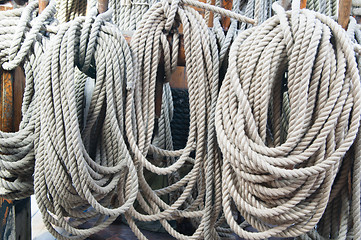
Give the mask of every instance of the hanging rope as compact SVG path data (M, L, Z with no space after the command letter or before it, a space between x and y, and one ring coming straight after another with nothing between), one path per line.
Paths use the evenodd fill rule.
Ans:
M106 227L133 204L138 190L138 181L136 171L123 139L124 128L123 95L126 80L133 78L133 65L129 46L118 30L108 22L112 14L106 13L95 18L94 14L57 27L57 34L49 40L39 33L55 14L55 2L52 2L39 17L33 19L37 10L37 3L32 3L24 9L20 19L14 22L13 31L4 32L0 56L2 65L6 69L13 69L24 61L26 84L22 109L23 117L19 133L1 133L3 145L1 159L1 194L7 198L21 198L29 196L33 191L32 175L34 174L36 198L46 226L51 233L59 239L68 239L69 235L82 239ZM78 83L75 70L79 68L90 75L96 70L96 84L86 121L83 128L82 106L79 99L83 98L84 82ZM21 9L5 13L0 18L0 24L4 25L20 17ZM84 230L78 225L91 220L95 220L94 226ZM65 232L59 233L55 227L61 227ZM34 173L34 152L36 160Z
M56 0L57 10L56 15L56 19L61 23L67 22L79 16L83 16L86 14L87 6L87 1L85 0Z
M33 12L37 9L37 3L31 3L24 9L19 9L1 12L0 19L0 63L5 70L12 70L23 62L26 79L25 87L22 106L22 120L19 127L19 132L11 133L0 132L0 195L9 199L21 199L30 196L33 192L34 152L34 130L39 113L38 99L38 95L35 89L38 82L37 79L40 73L39 67L42 61L42 56L44 52L44 46L48 39L39 32L43 22L49 23L53 20L52 16L56 11L50 8L45 11L38 18L34 18ZM28 24L32 24L34 27L30 29Z
M71 22L59 26L58 33L50 41L42 70L40 127L35 129L39 131L39 140L36 145L35 186L36 199L48 230L59 239L67 239L67 234L56 231L55 226L65 229L67 233L84 238L106 227L121 214L128 210L135 200L138 189L138 181L137 174L123 138L124 128L123 97L123 88L127 81L132 81L134 71L129 47L117 28L108 22L112 14L108 12L95 17L91 15L86 18L78 18ZM74 81L74 69L78 66L81 70L90 73L92 65L95 69L95 86L90 105L85 127L81 128L82 119L77 114L75 82ZM92 219L97 220L92 228L82 229L78 225ZM69 217L76 220L73 222L66 221Z
M307 0L307 6L306 4L307 9L309 9L326 15L331 17L333 16L337 16L337 9L338 1L336 0Z
M353 146L345 156L340 170L333 184L333 188L331 194L330 199L327 205L325 212L317 225L318 225L317 230L315 229L301 236L300 239L322 239L326 238L333 239L344 239L348 237L355 239L361 239L360 204L360 177L361 171L360 167L361 163L360 158L360 129L359 132L353 145ZM351 17L347 30L347 34L354 43L359 43L361 39L361 33L355 19ZM357 55L357 61L360 61L359 55ZM360 66L358 63L358 67L360 71ZM352 183L349 183L350 179Z
M361 1L359 0L352 0L352 4L351 13L352 16L361 16Z
M308 10L299 10L299 1L294 1L292 11L286 12L278 5L273 5L277 15L258 27L252 28L240 34L232 45L227 74L221 88L217 104L216 117L217 138L224 157L222 178L223 208L226 219L232 230L238 235L247 239L264 239L270 237L296 237L313 229L323 215L327 205L341 192L343 196L332 209L342 212L341 216L347 213L348 189L347 173L352 163L346 155L357 134L360 118L360 79L351 43L347 36L338 24L328 17ZM237 209L249 224L256 228L259 232L248 232L236 223L232 215L231 203L234 203ZM352 235L347 223L342 220L341 229L335 234ZM289 99L289 110L281 113L284 95ZM287 83L281 80L286 71ZM288 125L284 130L283 117ZM282 133L287 132L283 140Z
M126 214L126 218L135 234L140 239L146 239L134 223L132 217L142 221L154 221L158 219L168 233L179 239L189 239L189 237L176 231L166 220L178 219L182 217L193 218L197 228L192 238L198 238L202 236L204 227L209 227L208 231L204 233L216 237L218 236L213 227L220 212L220 207L213 208L213 195L218 203L220 203L220 192L215 193L213 189L214 184L219 187L220 181L220 172L215 172L216 182L210 173L220 161L217 151L213 120L206 118L206 114L212 115L212 108L215 104L218 88L218 60L216 42L203 19L195 10L187 6L182 6L175 2L169 3L164 1L154 5L146 14L137 31L133 37L131 46L140 71L127 97L126 123L127 135L129 143L138 172L140 189L137 199L146 215L141 213L132 208ZM191 117L190 124L190 130L186 147L177 151L165 151L151 144L154 126L154 104L155 84L160 55L163 51L164 57L166 77L169 77L176 64L178 49L171 49L163 30L167 34L174 26L174 32L180 23L183 24L183 30L186 58ZM193 168L175 184L162 189L153 190L145 180L143 175L144 169L158 175L169 175L180 170L187 161L193 164ZM147 157L153 154L169 158L177 158L174 164L164 168L154 165ZM172 192L178 189L183 190L179 198L174 202L168 204L159 197ZM203 202L205 196L209 200L204 207ZM175 42L179 34L172 34ZM174 19L180 19L176 25ZM203 219L197 222L195 218ZM209 181L206 187L205 181ZM190 156L193 152L195 157Z
M170 5L166 0L154 5L146 14L132 39L131 45L138 71L134 83L129 82L129 92L127 96L126 125L128 141L138 173L140 188L137 199L145 215L132 207L125 215L133 231L139 239L146 239L135 224L133 218L142 221L160 221L166 231L178 239L217 239L221 236L228 236L229 230L221 228L219 218L221 209L220 174L220 159L216 142L214 124L214 113L216 100L218 92L218 51L214 34L210 31L202 17L192 8L174 1ZM177 29L180 23L183 27L183 31L189 96L190 118L189 134L185 148L177 151L168 151L151 144L154 128L154 107L155 85L160 55L164 54L165 77L169 78L176 65L178 49L174 48L178 39ZM182 170L187 163L191 165L191 169L175 183L162 189L152 189L143 175L145 170L157 175L181 174ZM172 228L168 221L187 218L194 224L195 230L192 236L185 235ZM161 167L151 160L154 155L159 157L176 159L172 165L165 167ZM167 203L160 197L181 189L181 195L173 202ZM173 50L167 40L168 33L173 39ZM205 7L197 2L189 1L184 3ZM239 16L238 19L248 20Z
M129 0L109 0L109 6L114 10L113 19L114 23L119 26L120 29L130 31L136 30L137 26L146 12L156 1L154 0L133 0L135 1Z

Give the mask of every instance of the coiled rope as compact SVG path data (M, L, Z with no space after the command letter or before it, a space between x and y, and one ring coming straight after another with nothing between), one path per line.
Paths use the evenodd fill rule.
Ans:
M361 16L361 1L359 0L352 0L352 4L351 13L352 16Z
M337 7L338 1L334 0L307 0L307 3L306 8L326 15L330 17L335 16L337 16Z
M360 204L360 177L361 173L360 146L360 128L352 148L348 152L345 156L340 170L333 184L332 197L331 196L326 208L325 212L317 225L317 228L299 237L299 239L344 239L348 238L357 239L361 238ZM350 17L350 21L347 30L347 34L354 44L360 43L361 32L354 18ZM359 69L360 71L360 59L359 55L356 55ZM349 190L348 185L351 184L351 191ZM348 181L352 181L349 184Z
M56 19L61 23L67 22L79 16L83 16L86 14L87 6L87 1L85 0L56 0L57 4L57 6Z
M165 230L178 239L217 239L221 236L228 236L230 230L221 228L219 219L221 210L221 163L216 142L214 123L214 114L218 88L219 56L215 36L208 28L203 18L192 8L177 1L168 2L164 1L156 4L147 12L132 39L131 45L134 56L134 62L140 64L136 67L139 71L133 83L129 83L129 91L127 97L126 121L125 121L130 150L134 154L133 159L138 170L139 188L137 199L143 211L139 212L132 207L125 215L128 222L133 231L139 239L146 239L134 222L133 218L142 221L154 221L159 220ZM176 66L178 39L177 29L180 23L183 27L183 32L189 95L190 121L189 134L185 148L174 151L165 150L151 144L154 128L154 103L155 85L161 53L164 55L165 75L168 79ZM188 162L192 165L191 169L176 182L162 189L152 189L143 176L145 170L157 175L168 175L176 173L180 175L183 168ZM185 235L172 228L168 221L187 218L194 224L195 230L192 236ZM165 158L176 158L171 166L161 167L151 160L154 155ZM173 202L167 203L160 197L181 189L181 195ZM173 38L173 50L167 40L167 34ZM199 2L187 1L186 3L203 7Z
M348 195L347 172L353 162L344 157L354 140L358 131L360 118L360 79L350 39L336 22L326 16L307 10L299 10L299 1L293 1L293 11L286 12L278 5L273 5L277 15L259 26L242 32L232 45L227 74L220 91L216 111L216 125L218 142L222 151L224 160L222 178L223 208L226 219L232 230L241 237L248 239L264 239L270 237L295 237L312 230L323 215L328 203L341 192L341 210L335 204L334 211L345 211L343 203L349 200ZM232 202L250 225L259 231L250 233L237 224L232 215L231 206ZM337 234L352 236L347 221ZM289 110L282 113L282 105L284 96L288 98ZM287 82L281 81L287 70ZM336 236L330 234L324 238Z
M164 1L154 5L146 14L132 40L132 50L140 71L132 88L127 97L126 123L127 135L130 148L134 155L133 157L138 170L140 189L137 199L146 214L141 213L132 208L125 214L131 228L139 239L146 239L144 235L138 230L131 217L144 221L153 221L158 220L171 235L179 239L190 239L190 237L177 232L166 220L178 219L182 217L202 219L197 221L197 229L191 238L200 238L205 227L209 227L207 234L217 235L212 228L220 211L220 207L213 208L213 194L216 202L220 203L220 192L214 193L212 184L216 184L220 188L220 171L214 170L215 165L220 161L216 147L214 125L211 119L207 119L205 115L212 116L211 105L215 106L215 102L218 90L218 53L215 38L208 29L204 19L193 9L184 5L178 5L177 0L171 3ZM154 104L155 84L160 55L163 50L166 76L167 78L176 65L178 49L173 47L172 52L163 30L168 35L173 26L177 27L174 23L175 18L179 18L179 23L183 23L183 30L185 49L191 114L190 129L187 144L184 149L176 151L166 151L151 144L154 126ZM143 175L145 169L158 175L167 175L180 170L187 161L193 164L193 168L177 182L165 188L154 190L150 188ZM162 168L152 163L146 157L153 154L169 158L177 158L174 164ZM173 192L178 189L183 190L179 198L169 204L163 201L160 196ZM178 35L175 31L173 35L173 46L177 46ZM209 174L211 168L215 172L216 179ZM204 197L209 199L205 207L203 201ZM207 192L205 181L208 181Z
M42 67L40 126L35 129L39 134L39 138L36 142L35 189L36 198L45 223L49 231L59 239L67 239L68 235L84 238L106 227L121 214L128 210L135 200L138 190L138 180L136 170L123 138L124 128L123 120L124 116L124 88L127 81L132 81L134 72L132 59L129 46L117 28L108 22L112 14L108 12L95 17L91 14L86 18L80 18L59 26L58 33L52 37L44 57L45 61ZM95 71L95 85L85 126L81 128L82 119L78 115L74 75L74 70L78 67L85 72L91 71L91 65ZM87 221L96 219L93 228L81 229L78 225ZM65 228L66 233L59 233L55 227ZM66 221L69 217L76 220L72 222Z
M2 12L0 16L0 40L1 44L0 49L0 59L3 69L10 70L14 69L23 61L26 80L22 108L22 120L19 127L19 132L11 133L0 132L0 195L12 199L21 199L30 196L33 192L34 152L34 130L39 114L38 95L35 89L40 71L39 67L41 63L45 45L48 39L40 33L40 29L43 23L50 23L55 10L50 8L45 11L38 18L34 18L33 12L37 9L37 3L30 3L26 9L19 9ZM29 28L29 24L33 24L34 28Z
M29 196L33 191L32 174L34 177L36 198L46 226L51 233L59 239L77 238L82 239L106 227L117 217L126 211L136 198L138 187L137 174L123 138L124 128L124 90L126 80L132 81L134 71L130 48L116 27L108 22L111 16L110 12L94 18L95 11L91 11L88 18L78 18L74 21L57 26L57 34L47 38L39 33L55 14L55 3L53 0L41 15L33 19L37 10L37 3L32 3L24 9L20 19L14 22L16 31L7 31L1 36L5 39L1 54L9 59L1 59L2 66L6 69L11 69L23 62L26 76L26 86L22 108L23 118L19 132L10 134L2 133L1 178L2 195L8 198L21 198ZM84 82L79 83L75 70L78 68L90 75L96 70L96 84L86 121L83 127L82 107L79 100L83 98ZM0 23L6 25L10 20L19 19L22 9L3 13ZM90 220L96 221L91 228L81 229L79 225ZM66 231L60 234L58 227ZM36 160L34 174L34 153Z

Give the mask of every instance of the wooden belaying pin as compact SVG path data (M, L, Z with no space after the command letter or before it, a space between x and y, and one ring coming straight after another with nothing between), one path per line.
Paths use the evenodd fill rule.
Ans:
M103 13L107 11L108 9L108 0L98 0L98 11L99 13Z
M348 25L351 12L351 5L352 1L350 0L340 0L339 3L338 19L338 23L342 26L343 29L347 30Z
M49 0L39 0L39 14L48 6L49 2Z
M306 8L307 4L307 0L301 0L300 5L300 9L302 9Z

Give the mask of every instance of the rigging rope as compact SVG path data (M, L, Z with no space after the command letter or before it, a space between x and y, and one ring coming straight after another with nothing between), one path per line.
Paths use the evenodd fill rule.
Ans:
M299 237L301 239L344 239L347 237L351 237L354 239L361 239L360 204L360 176L361 172L360 147L360 128L353 146L345 156L343 162L342 171L339 171L339 175L335 180L333 184L333 192L324 214L318 224L317 230L315 229ZM347 34L354 43L360 43L361 32L354 18L350 17L350 22L347 30ZM360 55L356 55L359 69L360 71ZM352 191L348 190L350 184ZM347 182L351 179L352 183ZM348 230L348 225L351 226Z
M0 63L5 70L12 70L24 61L24 69L26 77L25 87L22 106L22 120L19 127L19 132L11 133L0 132L1 153L0 158L0 195L12 199L21 199L27 197L33 193L34 152L34 130L39 113L39 107L37 103L38 95L34 88L38 83L37 79L40 73L39 67L41 63L41 58L44 52L44 46L48 40L39 33L42 23L50 23L51 17L56 11L50 8L44 11L42 15L34 19L33 11L37 8L37 3L31 3L26 9L18 9L2 12L0 16L0 40L1 44L0 51ZM29 29L28 23L32 23L34 27Z
M204 227L204 237L214 239L218 237L214 229L220 210L220 191L215 191L220 189L220 169L215 167L220 165L220 159L217 151L214 124L212 117L218 90L218 52L214 36L209 30L204 20L195 10L185 5L179 5L175 0L170 6L168 2L163 1L154 5L146 14L132 39L132 50L140 71L132 88L127 97L126 124L128 142L138 171L140 190L137 199L146 215L141 213L132 208L126 214L127 221L139 239L147 239L137 228L131 216L142 221L152 221L159 220L165 229L173 236L179 239L190 239L190 237L177 232L166 220L178 219L182 217L191 218L197 226L192 238L198 238L202 236ZM176 64L178 49L170 49L166 34L172 33L173 41L178 41L177 26L174 19L179 19L179 24L183 24L183 31L186 59L190 105L190 129L187 144L184 149L175 151L166 151L151 144L154 126L154 98L155 84L160 55L163 51L166 77L169 77ZM186 162L193 164L192 169L176 183L162 189L153 190L145 180L143 175L144 169L158 175L168 175L180 170ZM151 162L147 157L154 154L177 159L172 165L165 167L160 167ZM159 197L182 188L182 192L177 200L168 204ZM206 202L202 203L205 196Z
M351 43L348 37L338 24L326 16L306 10L299 10L299 1L293 1L293 11L286 12L278 5L273 5L277 15L259 26L242 32L232 45L227 74L220 91L216 111L216 125L218 142L223 154L222 190L223 194L223 210L227 221L233 231L240 236L247 239L264 239L270 237L296 237L313 229L323 215L328 203L341 192L341 203L348 202L347 172L352 164L345 155L356 137L360 119L360 78ZM234 203L238 210L248 223L259 231L250 233L237 224L232 216L231 203ZM345 236L353 233L342 217L343 224L338 233ZM282 112L283 95L289 99L289 111ZM345 217L347 204L333 206L334 211L339 211L338 206L342 206L340 215ZM289 126L282 125L281 118L286 118ZM287 83L281 80L287 70ZM281 136L286 131L285 139Z
M29 196L33 192L34 152L36 160L34 177L36 198L46 226L51 233L59 239L77 238L84 238L106 227L117 217L132 205L136 197L138 189L137 174L123 138L124 128L124 111L123 107L125 82L133 77L133 63L129 46L116 27L108 22L111 16L109 12L95 18L93 14L86 18L78 18L74 21L58 26L56 35L51 36L50 40L40 34L40 29L52 19L55 13L55 2L53 1L38 18L32 19L37 8L37 3L32 3L24 9L20 19L21 10L5 12L0 19L0 24L6 26L11 20L16 27L16 31L4 31L0 61L5 69L13 69L24 61L26 83L22 111L23 117L19 132L15 133L1 133L2 142L1 151L1 194L9 198L17 199ZM90 75L96 70L96 84L85 126L83 128L82 107L79 103L83 96L84 81L78 83L75 71L78 67ZM81 229L79 225L92 219L97 221L89 229ZM65 228L65 233L59 233L55 227ZM122 202L113 197L117 194L122 197Z
M130 50L126 41L115 26L109 23L111 16L110 11L95 17L91 15L86 18L78 18L66 24L60 25L57 33L51 40L44 57L45 61L42 67L40 126L36 130L39 134L39 139L36 145L35 186L36 199L48 230L59 239L67 239L66 235L57 231L54 226L61 227L73 236L84 238L104 228L114 221L118 216L128 210L135 200L138 190L138 180L135 168L123 137L124 131L124 88L127 81L132 81L134 71ZM74 70L78 67L89 74L92 66L95 71L95 85L85 126L81 128L82 119L78 116L74 75ZM91 228L83 229L77 225L96 218L96 223ZM69 217L77 220L73 222L66 221ZM117 193L120 200L113 200Z
M349 237L360 238L360 138L355 136L359 130L360 110L360 79L351 43L341 28L331 19L308 10L296 10L297 0L292 11L284 12L277 4L273 8L278 14L258 27L246 30L238 36L232 46L226 78L222 85L217 103L220 65L227 55L225 35L221 36L219 29L209 30L205 21L189 4L222 14L227 14L250 24L254 20L239 15L240 11L229 12L191 0L156 2L145 15L132 39L131 51L119 30L111 22L111 11L96 16L95 9L90 10L88 15L60 25L54 22L55 0L36 19L37 3L31 3L23 10L8 11L0 14L0 62L5 69L12 69L24 62L26 85L22 109L23 118L18 133L0 133L0 195L17 200L29 196L33 191L33 172L36 198L48 230L59 239L83 239L103 229L113 222L120 214L124 214L133 231L139 239L146 239L134 221L159 221L165 230L178 239L209 239L232 238L232 231L247 239L262 239L270 237L298 237L302 239L343 239ZM169 84L164 85L161 117L155 122L155 87L161 55L164 59L165 78L169 79L177 64L179 34L177 29L181 23L183 27L189 94L190 120L186 147L174 151L170 124L173 114ZM96 79L86 116L83 116L85 80L83 72ZM195 229L191 237L173 228L169 221L188 219ZM169 186L154 190L145 177L146 173L168 177ZM361 38L360 29L352 18L348 33L358 44ZM235 222L233 205L247 221L239 225ZM232 20L233 35L227 41L232 42L239 26L247 26ZM243 228L252 225L259 232L248 232ZM56 35L46 36L43 31L53 29ZM217 144L217 136L224 157L223 164ZM93 222L91 227L83 228L82 223ZM170 201L165 201L163 196L170 196ZM231 229L224 227L225 219ZM218 49L216 35L222 49ZM260 24L264 19L258 15ZM355 44L358 53L361 48ZM348 183L351 177L351 191ZM133 23L127 27L134 29ZM137 203L141 209L134 208Z

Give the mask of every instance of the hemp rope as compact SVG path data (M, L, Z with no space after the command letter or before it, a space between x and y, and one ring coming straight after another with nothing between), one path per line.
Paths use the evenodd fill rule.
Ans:
M146 12L156 1L154 0L109 0L109 6L114 10L113 19L114 23L119 26L120 29L125 30L131 31L136 30L137 26Z
M170 6L168 2L164 1L154 5L146 14L132 39L131 45L136 63L141 64L137 67L140 71L136 77L136 81L127 96L126 125L128 141L138 172L140 190L137 199L143 209L148 214L143 214L132 208L125 215L128 222L133 231L139 239L146 239L134 223L132 217L142 221L152 221L159 220L167 232L179 239L187 239L191 238L174 230L166 220L177 219L181 217L196 218L205 215L193 238L199 238L203 232L205 220L213 218L219 214L210 215L211 211L204 213L203 198L205 196L204 175L203 169L219 159L214 153L215 136L210 138L204 134L211 123L205 118L206 110L210 111L209 105L216 100L218 67L217 48L203 19L195 10L187 6L179 6L175 0ZM172 59L176 59L177 49L170 53L170 47L163 32L169 33L176 17L183 23L183 29L190 100L190 110L191 114L190 129L187 145L184 149L176 151L164 151L151 144L154 126L154 94L158 63L161 52L163 50L166 76L169 77L174 65ZM175 184L162 189L152 190L144 179L143 172L145 168L149 171L159 175L167 175L179 170L186 161L191 162L194 166L190 172ZM160 156L177 158L176 162L170 166L162 168L152 164L145 156L154 153ZM180 189L184 189L180 197L174 202L167 204L158 196ZM211 153L207 159L205 149L207 145L207 138ZM199 196L192 196L194 191L195 186ZM189 156L194 150L195 158ZM177 34L173 34L173 38L177 41ZM212 188L207 194L213 195ZM185 204L185 210L180 208ZM220 200L220 193L216 199ZM215 211L220 211L219 207ZM212 88L215 92L211 93Z
M330 17L335 16L337 16L337 0L307 0L306 8L326 15Z
M334 190L332 199L329 202L323 216L318 224L317 231L314 229L310 232L299 237L301 239L343 239L347 238L360 239L361 235L360 206L360 176L361 172L360 149L360 129L353 146L345 156L343 162L343 171L340 171L339 175L335 180L333 188L339 188L337 192ZM348 26L347 34L354 44L361 43L361 30L357 27L356 20L350 16L350 22ZM351 191L350 193L348 184L349 178L352 179ZM360 59L359 55L355 55L359 64ZM358 67L360 71L360 65L358 64Z
M134 63L139 64L135 83L129 82L129 91L127 97L126 121L125 122L130 150L133 154L133 159L138 170L139 186L140 187L137 199L144 213L139 212L132 207L124 214L130 226L139 239L146 239L135 224L134 219L142 221L154 221L159 220L167 232L178 239L217 239L221 236L229 236L229 230L220 227L219 219L221 208L220 175L221 165L216 141L214 125L214 112L218 89L218 51L214 34L209 30L204 20L194 9L175 1L169 4L166 0L153 5L151 9L145 14L135 34L132 38L131 46L134 56ZM166 79L169 77L176 63L178 50L170 48L166 35L171 34L173 41L172 46L177 46L174 41L178 41L177 27L182 23L186 58L186 69L188 80L189 101L190 109L190 125L187 143L184 149L171 151L159 148L151 143L154 129L154 95L158 64L162 52L164 56ZM187 162L193 164L191 170L177 182L161 189L152 190L143 175L144 170L160 175L167 175L179 172ZM196 229L192 236L187 236L173 229L168 220L190 218ZM149 159L153 155L177 159L172 165L165 167L160 167ZM178 199L168 205L160 196L179 190L183 190ZM198 2L188 1L182 2L205 7ZM208 6L209 10L214 10L214 7ZM241 16L237 18L248 21Z
M110 21L110 14L106 13L97 17L79 18L72 22L59 26L57 35L51 37L51 42L39 34L45 23L56 14L54 0L38 17L32 20L38 3L31 3L23 11L20 20L13 22L17 25L16 31L9 31L7 36L0 35L6 40L1 52L1 56L8 56L9 61L0 60L4 69L13 69L25 59L24 66L26 77L26 86L23 103L23 119L18 133L11 134L1 133L1 138L6 138L2 147L1 164L1 171L6 176L1 181L2 195L16 199L29 196L33 190L32 177L34 166L34 148L36 157L34 181L36 198L45 223L49 231L59 239L68 239L69 236L82 239L106 227L118 216L129 208L136 198L138 187L137 174L122 136L124 132L123 96L122 89L126 80L133 77L132 59L129 47L119 31L112 25L104 21ZM80 127L83 121L79 101L83 89L75 78L77 66L91 74L89 64L95 64L97 80L85 128ZM14 10L0 15L0 24L6 25L8 20L12 21L21 14L22 10ZM97 124L102 120L98 115L105 109L104 121L105 125L101 130L100 139L94 143L90 140L98 135ZM94 226L87 229L79 229L78 225L91 219L96 219ZM114 203L115 194L122 196L123 202ZM66 232L60 234L54 227L63 227ZM93 159L87 154L95 149ZM88 61L94 56L95 62ZM28 182L22 183L23 178ZM11 165L6 162L11 160ZM11 177L11 182L6 179Z
M55 16L57 20L61 23L67 22L79 16L85 16L87 8L87 1L85 0L56 0L58 8L57 9L56 16Z
M342 202L347 201L347 176L342 175L349 166L348 158L343 158L353 142L358 131L360 118L360 78L351 43L348 37L337 23L324 15L306 10L299 10L299 1L294 1L292 11L285 12L278 4L273 6L277 14L259 26L242 32L233 44L231 49L227 74L220 91L216 111L216 126L218 142L223 154L222 190L223 194L223 209L227 222L236 234L247 239L264 239L270 237L295 237L312 230L323 215L328 203L342 190L343 195ZM248 232L236 223L231 212L231 203L234 203L240 213L259 232ZM281 105L284 93L289 99L289 111L285 113L288 124L286 138L282 142ZM287 86L282 88L282 77L287 69ZM347 221L340 230L340 234L348 233ZM343 204L341 211L348 206ZM338 211L337 205L333 207Z
M361 16L361 1L359 0L352 0L352 4L351 13L352 16Z
M93 234L106 227L111 223L121 214L128 210L135 200L138 190L138 177L123 137L124 129L124 101L124 89L126 81L131 81L134 76L133 64L129 47L117 28L108 22L112 16L109 11L96 17L91 15L86 18L77 18L73 21L59 26L58 32L51 40L44 57L45 61L42 67L40 127L35 129L39 132L39 139L36 145L35 186L35 193L39 208L43 215L45 225L52 234L59 239L68 239L67 233L82 239ZM74 84L74 70L77 66L83 71L89 74L91 64L95 67L95 86L84 130L80 126L82 120L78 115ZM83 230L77 226L92 219L96 220L94 226ZM65 229L66 233L59 233L55 228L56 226ZM76 220L73 222L66 221L69 217ZM118 193L119 200L113 201ZM90 61L94 57L94 62Z
M353 233L354 239L361 239L361 221L360 212L361 212L360 208L361 200L360 202L361 174L361 128L360 128L354 144L354 156L352 170L351 175L352 173L352 197L351 208L353 228ZM356 23L356 20L351 16L347 32L352 40L357 44L361 44L361 30L360 25ZM356 53L356 58L357 60L359 73L361 74L361 53Z
M47 40L39 31L43 22L50 23L55 10L50 8L44 11L42 15L35 19L33 13L37 7L37 3L30 3L25 9L23 8L1 12L0 17L0 63L5 70L12 70L23 62L23 66L26 78L22 107L22 120L20 124L18 132L10 133L0 132L0 195L9 199L21 199L30 196L33 192L34 153L34 130L39 113L37 101L38 97L35 87L37 84L37 76L39 76L39 68L41 61L41 57L44 51L44 46ZM33 28L29 29L28 25L29 21L33 24Z

